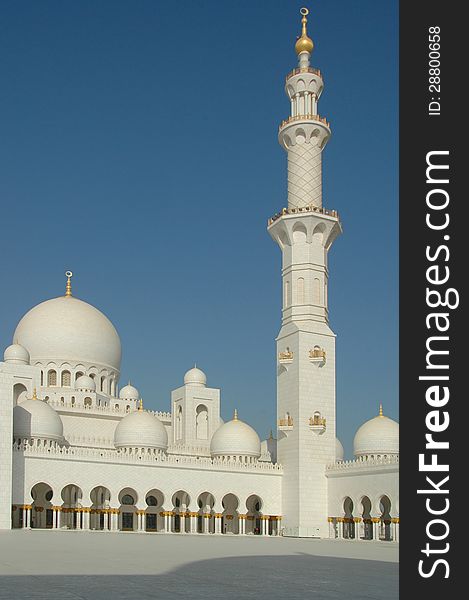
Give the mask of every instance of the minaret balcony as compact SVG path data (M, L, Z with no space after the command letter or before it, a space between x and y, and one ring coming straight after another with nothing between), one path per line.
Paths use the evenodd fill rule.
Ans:
M318 207L313 205L308 205L310 206L299 207L283 208L280 212L276 214L268 220L268 226L272 225L273 223L281 217L287 215L291 215L305 213L309 213L313 212L328 216L333 218L339 220L339 213L335 210L327 209L322 207Z
M315 346L314 348L309 351L309 358L310 362L317 365L318 366L322 366L325 364L326 360L326 351L318 346Z
M329 131L331 130L330 125L326 118L315 114L305 114L303 115L290 116L288 119L282 121L279 127L279 132L286 126L299 121L306 122L310 121L314 121L326 126Z
M288 349L290 348L288 348L283 352L279 352L278 357L278 362L281 364L291 364L293 361L293 356L294 358L293 352Z
M294 69L288 73L285 80L287 81L292 77L299 74L304 73L309 73L317 76L321 78L322 80L322 75L320 70L312 67L300 67Z
M287 416L289 417L282 418L278 420L278 430L283 431L291 431L293 428L293 419L291 416Z
M321 413L316 413L311 417L309 419L309 428L315 433L319 435L323 434L326 429L326 419L319 414Z

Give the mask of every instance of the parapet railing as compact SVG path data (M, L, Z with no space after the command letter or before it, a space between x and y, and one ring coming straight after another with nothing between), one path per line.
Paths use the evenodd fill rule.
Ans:
M336 210L328 209L311 205L307 205L309 206L301 207L284 208L278 213L277 213L272 217L268 219L268 225L270 225L280 218L281 216L293 214L312 212L322 214L333 217L339 220L339 214Z
M153 453L151 449L139 448L123 451L119 451L112 449L88 448L80 447L67 447L49 443L31 443L27 440L13 443L13 451L21 453L26 457L45 457L49 459L80 460L104 463L127 464L152 464L156 466L181 468L194 467L205 470L246 471L279 473L283 472L282 466L277 463L256 462L246 463L236 460L217 458L191 456L169 455L162 453Z
M364 470L371 467L393 465L399 465L399 455L391 455L389 456L385 456L370 458L372 457L360 457L354 460L342 461L333 463L326 466L326 472L351 470L358 469L363 469Z
M46 402L56 409L65 409L80 412L103 414L125 415L138 409L133 405L130 410L126 410L126 406L119 406L119 408L115 408L111 399L109 405L105 405L87 404L86 405L81 402L76 401L73 404L70 399L63 402L61 400L49 398ZM161 420L170 421L172 417L170 412L148 410L147 412L153 414Z
M305 114L303 115L290 116L288 119L283 120L279 126L279 131L286 125L292 122L299 121L311 120L315 121L320 122L325 125L330 129L330 124L325 117L322 117L318 115L312 114Z
M285 81L287 81L292 77L298 74L303 73L309 73L314 74L322 78L322 75L320 70L316 68L310 67L298 67L300 68L296 68L289 72L286 76Z

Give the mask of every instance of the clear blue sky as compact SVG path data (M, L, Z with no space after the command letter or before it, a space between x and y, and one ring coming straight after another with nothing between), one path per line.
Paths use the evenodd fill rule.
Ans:
M17 321L33 305L64 292L64 270L74 270L74 294L103 310L117 327L123 343L122 384L130 377L140 390L148 408L169 410L170 390L180 385L184 372L196 362L207 373L209 385L222 388L222 417L229 419L234 407L264 438L275 423L275 339L280 323L280 252L265 230L267 218L286 205L286 156L276 140L278 123L289 114L289 102L283 91L284 76L297 64L293 47L299 27L298 1L140 1L3 0L0 18L1 251L0 344L8 346ZM397 178L397 63L398 57L397 2L369 0L315 0L310 6L310 33L316 45L312 63L324 72L325 90L318 108L332 123L333 135L324 153L324 206L340 211L345 231L330 253L330 318L337 337L337 383L338 433L350 455L354 432L361 423L377 413L380 400L389 416L397 418L398 377Z

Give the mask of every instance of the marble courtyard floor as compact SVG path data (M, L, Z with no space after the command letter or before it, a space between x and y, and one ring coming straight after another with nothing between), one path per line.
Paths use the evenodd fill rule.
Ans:
M302 539L223 536L147 534L28 530L0 531L0 600L164 600L189 598L193 600L269 599L360 600L398 600L398 546L392 543Z

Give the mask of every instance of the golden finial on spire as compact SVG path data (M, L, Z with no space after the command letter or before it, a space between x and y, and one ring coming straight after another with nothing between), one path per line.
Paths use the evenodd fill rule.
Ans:
M73 274L71 271L66 271L65 274L66 278L67 276L66 291L65 296L69 297L72 296L71 281Z
M314 47L313 41L307 34L307 15L309 14L309 10L304 7L300 9L300 13L302 16L301 23L302 21L302 32L301 37L299 37L295 45L295 50L298 55L303 52L307 52L311 54Z
M33 400L37 400L38 399L37 396L37 391L36 386L33 391L33 395L32 398Z
M238 419L238 414L237 409L234 409L234 413L233 420L237 421Z
M141 412L143 411L143 398L140 398L139 403L138 411Z
M384 416L383 413L383 408L382 403L380 403L379 408L379 415L380 417Z

